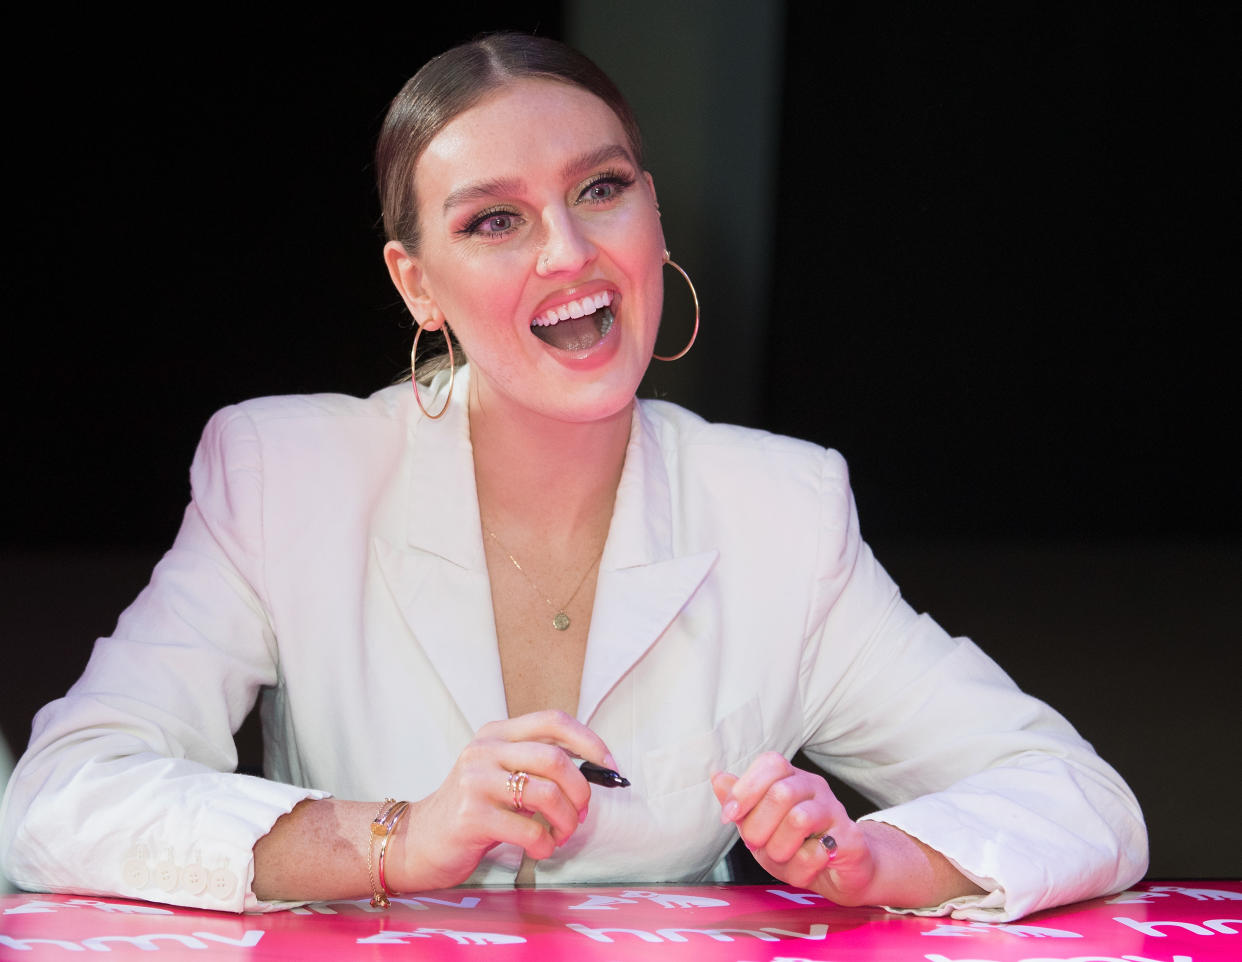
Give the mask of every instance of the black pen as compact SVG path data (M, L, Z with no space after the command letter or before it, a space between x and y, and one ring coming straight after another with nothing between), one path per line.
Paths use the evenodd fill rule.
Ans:
M587 781L605 787L629 787L631 782L614 770L586 761L580 765L580 771Z

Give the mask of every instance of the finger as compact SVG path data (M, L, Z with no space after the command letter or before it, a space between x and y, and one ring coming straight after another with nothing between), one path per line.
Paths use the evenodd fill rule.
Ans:
M757 859L764 868L775 876L792 885L812 889L824 870L829 865L828 854L820 844L817 835L808 839L787 859L779 861L769 855L771 848L766 849L761 853L757 853Z
M841 904L858 905L859 893L866 890L874 875L875 867L866 836L858 824L850 820L842 806L825 830L837 844L835 852L829 851L820 840L824 832L817 833L806 839L794 856L784 863L766 860L765 853L756 853L756 858L767 871L790 884L813 889Z
M490 831L485 826L491 818L479 819L491 811L542 811L556 827L558 838L564 840L585 818L590 799L590 787L564 751L556 746L532 742L514 743L494 740L472 742L464 751L455 767L455 789L445 796L447 802L455 795L460 801L449 806L452 821L471 834Z
M722 823L732 822L737 806L730 793L732 787L737 781L737 776L727 772L716 772L711 779L711 783L715 796L722 807L721 816Z
M461 839L481 853L498 843L510 843L523 848L534 858L547 858L572 832L572 827L566 832L565 825L576 827L576 816L554 784L528 775L514 782L509 775L494 771L492 790L475 796L458 809L456 820L462 831ZM543 815L548 811L561 827L555 826Z
M820 834L830 830L830 810L819 800L813 796L796 803L787 811L770 833L764 846L768 857L782 864L793 859L805 849L807 853L816 854L815 849L826 856L827 852L819 842Z
M558 746L535 742L501 743L497 750L497 759L501 768L508 772L523 771L554 783L569 801L576 812L582 812L589 806L591 788L578 769L571 756Z
M767 848L782 837L779 833L785 826L784 843L779 858L788 858L807 835L805 827L815 820L814 789L805 778L796 774L773 783L765 794L746 815L738 820L737 825L742 838L752 850L762 847Z
M773 752L766 752L757 757L742 775L736 779L728 791L732 799L738 804L732 820L736 821L747 816L752 809L761 801L775 783L797 771L783 756Z
M534 859L547 858L555 852L557 844L549 824L536 813L518 813L511 810L502 814L494 832L496 841L513 844L521 848Z
M542 818L556 845L563 844L580 825L579 811L555 782L539 777L528 777L518 799L513 798L516 793L506 789L506 801L511 809L516 799L521 801L521 807L517 813L528 817L535 816Z
M782 851L790 851L793 844L812 834L825 830L835 820L849 821L844 808L821 776L796 768L780 755L769 753L755 760L741 778L735 780L728 793L739 801L737 820L741 828L743 821L750 832L758 834L767 825L766 836L782 831Z
M476 735L481 739L497 739L515 742L531 741L560 746L576 757L587 759L610 768L616 768L617 764L607 746L597 734L565 712L557 710L543 710L485 724Z

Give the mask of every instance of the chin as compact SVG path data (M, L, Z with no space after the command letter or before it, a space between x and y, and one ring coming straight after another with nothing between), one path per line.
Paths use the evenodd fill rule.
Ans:
M593 397L582 397L579 403L568 405L558 414L559 419L572 423L586 424L607 421L622 415L628 416L635 399L636 388L627 393L613 392Z

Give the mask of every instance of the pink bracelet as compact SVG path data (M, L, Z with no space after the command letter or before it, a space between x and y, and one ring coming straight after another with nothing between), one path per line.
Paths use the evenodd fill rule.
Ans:
M398 802L391 798L386 798L371 824L368 851L368 874L373 893L370 903L372 907L385 908L389 906L390 898L399 894L388 889L385 874L385 860L387 845L401 819L407 812L409 805L408 801ZM375 839L380 839L378 860L374 858ZM373 867L378 862L378 872ZM376 878L378 873L378 884Z

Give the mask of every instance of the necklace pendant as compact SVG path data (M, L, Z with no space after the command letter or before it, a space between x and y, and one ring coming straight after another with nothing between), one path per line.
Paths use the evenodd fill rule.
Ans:
M564 631L568 629L571 623L568 615L563 611L557 612L552 621L552 625L556 631Z

